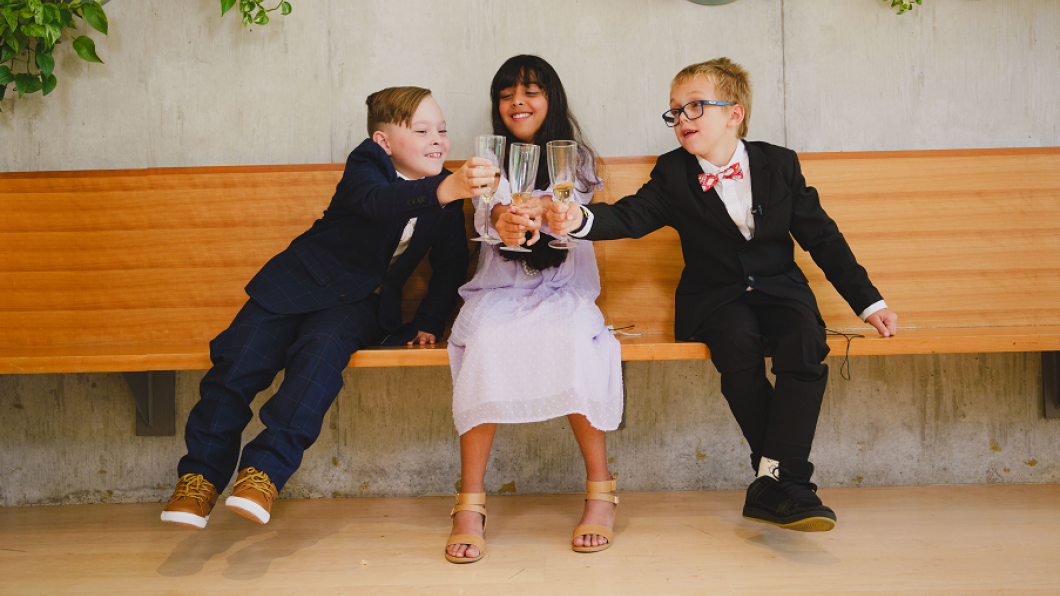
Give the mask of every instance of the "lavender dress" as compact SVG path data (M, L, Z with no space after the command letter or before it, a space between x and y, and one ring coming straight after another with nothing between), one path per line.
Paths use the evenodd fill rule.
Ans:
M622 385L619 343L605 327L603 317L595 303L600 291L599 274L592 243L583 239L560 266L537 272L524 268L522 262L504 260L496 246L482 244L475 276L459 290L464 302L447 345L454 385L453 412L456 429L461 435L482 423L520 423L541 421L573 413L584 414L595 429L607 431L617 429L622 415ZM488 207L476 198L476 228L481 232L489 220L487 210L496 203L509 204L511 200L507 180L502 180L493 202ZM578 203L588 204L593 192L575 192ZM595 180L597 190L603 183Z

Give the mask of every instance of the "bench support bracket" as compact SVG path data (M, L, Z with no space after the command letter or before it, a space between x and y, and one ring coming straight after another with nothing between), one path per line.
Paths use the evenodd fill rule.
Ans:
M1060 352L1042 352L1042 385L1044 409L1045 418L1060 418Z
M136 408L136 436L175 436L175 371L139 371L122 373L134 397Z

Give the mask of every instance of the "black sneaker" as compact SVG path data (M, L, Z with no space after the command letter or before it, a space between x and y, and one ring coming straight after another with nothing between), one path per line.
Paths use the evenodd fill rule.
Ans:
M767 475L756 479L748 488L742 517L750 520L774 525L787 529L806 532L828 531L834 528L837 520L835 514L829 507L825 506L816 494L817 486L811 482L789 478L776 479Z

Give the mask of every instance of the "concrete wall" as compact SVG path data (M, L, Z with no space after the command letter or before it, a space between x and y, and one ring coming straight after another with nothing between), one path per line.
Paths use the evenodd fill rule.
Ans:
M217 0L115 0L107 5L112 35L94 35L106 65L88 65L60 51L58 89L50 96L3 101L0 119L0 171L339 162L363 138L363 98L372 90L399 83L432 87L448 117L455 159L468 156L473 136L488 129L488 82L501 62L513 53L539 53L557 68L588 136L602 156L656 154L677 145L658 117L667 104L668 79L685 64L727 54L751 70L756 90L750 136L810 152L1059 145L1060 125L1054 103L1060 92L1060 5L1050 0L931 0L898 18L883 0L743 0L713 8L678 0L541 0L537 13L567 15L559 22L532 15L504 0L293 0L295 13L245 31L233 16L218 20ZM828 486L1060 481L1060 422L1040 418L1040 359L1034 354L854 358L851 383L833 376L814 451L820 483ZM0 376L0 505L168 498L183 445L179 437L135 438L132 400L118 374ZM451 384L447 368L351 370L321 438L285 491L287 495L405 495L451 493L458 470L457 438L449 414ZM749 479L745 452L709 362L629 363L627 428L609 436L614 465L628 490L744 487ZM517 492L575 491L581 486L581 462L564 420L501 429L487 481L492 492L512 485ZM202 372L178 373L178 427L194 402Z
M838 377L839 358L831 358L832 374L812 457L819 468L815 479L823 486L888 486L933 484L1050 483L1060 482L1060 421L1041 418L1040 358L1035 354L968 355L861 357L851 359L852 381ZM0 505L151 501L165 500L171 494L177 461L183 454L183 424L196 400L201 371L177 373L177 437L135 437L133 400L119 374L0 375ZM446 367L350 370L345 373L346 385L328 415L324 430L282 496L358 496L443 495L453 492L460 471L458 439L451 420L451 380ZM745 488L752 478L746 448L718 388L718 376L710 362L627 363L626 428L609 434L609 454L625 491ZM490 492L578 492L584 481L584 468L565 418L542 423L500 427L485 484ZM248 440L262 428L256 418L243 437Z

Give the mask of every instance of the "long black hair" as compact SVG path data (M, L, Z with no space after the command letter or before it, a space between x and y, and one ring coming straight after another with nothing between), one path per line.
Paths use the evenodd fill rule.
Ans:
M542 58L532 55L517 55L504 62L493 78L490 89L492 126L494 134L506 137L508 145L522 142L506 126L499 110L501 91L521 84L525 86L537 85L544 94L548 107L543 123L534 135L533 144L542 147L541 161L545 162L544 148L550 140L574 140L584 149L591 163L595 165L595 153L585 141L576 118L570 111L566 94L561 81L554 68ZM559 266L565 259L569 251L548 248L549 235L543 233L538 242L531 246L532 253L516 253L501 251L507 260L526 260L528 265L539 270ZM546 190L550 184L547 163L542 163L538 170L535 189ZM579 172L579 190L586 192L593 186L592 177L585 177Z

